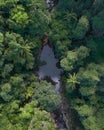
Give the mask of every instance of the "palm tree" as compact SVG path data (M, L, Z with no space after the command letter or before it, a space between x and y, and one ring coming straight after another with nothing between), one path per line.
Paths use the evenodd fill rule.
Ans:
M72 84L69 86L73 89L75 89L76 85L76 84L80 84L80 82L78 82L77 77L78 76L74 73L73 75L70 75L67 81L67 83L68 83Z

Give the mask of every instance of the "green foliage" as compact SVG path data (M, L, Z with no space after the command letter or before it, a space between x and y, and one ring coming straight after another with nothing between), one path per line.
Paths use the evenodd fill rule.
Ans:
M4 38L2 33L0 31L0 45L4 40Z
M55 125L53 120L49 113L44 110L48 110L47 109L51 111L55 109L60 100L60 96L55 93L52 85L47 83L48 82L43 82L39 83L36 76L34 74L33 68L37 66L37 62L38 56L40 52L41 46L41 38L43 34L50 31L48 24L49 25L51 21L51 16L46 7L44 0L39 1L37 0L26 0L28 1L20 0L1 0L0 3L0 120L0 130L35 130L33 129L40 130L42 129L47 130L55 130ZM40 88L35 93L36 83ZM38 97L38 99L33 99L34 95ZM48 94L44 96L44 90ZM43 90L41 87L43 84ZM40 91L42 92L42 94L39 92ZM40 110L41 107L43 110ZM44 101L44 103L41 102ZM39 103L38 101L39 98ZM51 108L52 105L52 109Z
M24 129L28 130L32 130L36 129L37 130L41 130L43 128L44 130L48 129L46 130L55 130L55 128L53 120L51 118L49 113L43 110L43 111L37 108L37 102L35 101L30 102L32 103L26 104L23 108L22 106L19 110L18 102L13 102L8 109L10 110L8 111L12 113L11 114L9 113L8 112L7 116L3 116L3 113L0 114L0 116L2 119L2 121L0 123L0 129L4 128L2 129L6 130L9 126L9 129L14 130L24 130ZM11 118L11 121L8 120ZM7 109L7 107L4 108ZM15 117L19 116L18 117L18 118ZM25 124L25 125L22 124L26 123ZM17 114L16 112L17 110Z
M3 69L2 72L2 74L1 74L4 79L5 77L10 75L10 73L13 69L13 65L11 64L6 64Z
M92 18L92 24L93 30L95 35L99 36L103 36L104 32L104 22L103 11L99 13Z
M3 31L4 31L5 22L3 17L0 12L0 33ZM2 34L0 34L0 35L1 35Z
M23 66L27 69L32 69L33 67L34 58L32 53L30 49L32 48L27 44L29 43L26 43L20 35L15 33L11 33L7 32L6 35L5 41L6 39L6 44L8 45L8 49L7 47L4 53L5 59L10 62L11 62L15 63L13 64L17 66L18 64L22 65L19 67L23 67Z
M81 46L79 48L72 51L68 51L67 53L67 57L63 58L61 61L61 67L63 67L66 71L70 71L74 69L80 65L83 65L83 61L89 54L89 49L87 47Z
M94 15L95 14L102 10L103 10L104 5L103 0L93 0L93 6L92 7Z
M66 1L60 0L58 5L58 9L62 10L60 9L64 10L71 9L75 6L75 2L72 0L69 1L65 0Z
M104 0L68 0L59 0L56 6L51 10L53 11L48 11L45 0L0 0L0 130L55 130L55 124L49 112L51 112L56 109L57 105L61 103L59 95L55 93L54 88L52 84L45 81L38 81L37 75L35 69L38 68L39 64L38 58L42 47L42 36L47 33L48 40L52 42L54 47L55 56L59 58L61 67L65 70L63 89L67 98L70 107L76 111L76 114L81 125L77 126L80 123L76 123L76 129L83 130L104 130L104 62L104 16Z
M63 39L67 36L67 39L72 39L71 45L67 46L68 45L64 45L68 48L63 49L63 53L62 54L62 49L56 49L56 53L57 51L60 57L61 55L60 62L61 66L65 71L66 72L64 77L65 89L65 94L69 103L69 106L74 109L77 113L77 116L82 126L78 126L78 130L102 130L104 129L102 124L103 118L104 120L103 113L101 117L101 113L103 112L102 108L104 107L104 97L103 99L104 91L103 79L104 77L104 54L103 52L104 48L103 43L104 43L103 34L103 26L104 28L103 21L103 12L104 4L103 0L86 0L84 1L80 0L76 0L64 1L60 0L58 6L58 10L60 15L56 17L56 21L59 21L59 25L58 25L54 28L61 28L63 24L68 33L64 36L64 38L60 35ZM61 45L56 43L62 43L62 41L60 37L58 35L57 40L55 38L55 47L59 48L63 48L65 47ZM63 31L59 29L61 31L57 34L64 32L64 28L63 27ZM60 19L62 22L64 21L64 24L60 23ZM53 34L56 34L55 30ZM100 123L100 119L102 120ZM61 12L63 11L64 13ZM64 20L63 19L64 16Z
M22 27L23 28L29 23L29 19L28 15L25 10L23 6L19 5L18 6L12 9L10 13L11 13L10 18L10 20L9 21L12 22L10 23L15 25L16 23L16 27L17 25L20 29ZM9 25L12 27L13 27L13 25ZM11 21L11 20L12 20L13 21Z
M28 129L29 130L36 130L34 129L38 130L42 130L40 129L45 130L55 130L55 127L53 122L51 118L50 120L50 114L45 111L35 110L33 119L31 120L30 125Z
M0 33L0 56L1 60L0 67L3 65L3 61L2 57L4 48L3 41L4 41L4 37L2 33Z
M56 55L59 59L60 58L64 55L65 55L68 50L68 49L71 45L71 41L70 34L71 31L69 30L70 28L69 21L67 20L69 20L69 16L67 16L68 11L67 13L63 11L64 12L60 11L61 12L57 11L56 13L56 17L54 14L52 18L53 18L53 22L51 24L51 28L52 28L49 37L50 35L50 38L54 43ZM72 15L74 14L70 14L70 18L71 17L70 19L74 19L72 18L75 17L73 18L77 17Z
M12 6L18 2L20 0L0 0L0 5L1 7L5 7Z
M98 84L102 84L101 76L102 78L104 75L104 70L101 65L93 64L89 64L86 69L81 67L77 74L77 77L75 74L68 79L66 89L69 93L73 99L70 100L72 107L78 112L79 118L85 129L86 130L91 130L95 129L98 130L102 130L103 128L102 123L97 123L97 119L98 120L96 116L96 112L99 111L99 114L102 111L103 101L100 94L103 92L103 90L101 90L102 92L100 93L100 86L98 86ZM72 78L73 77L74 77L74 89L67 89L72 87L72 84L71 84L73 80L71 80ZM104 86L102 85L101 85L102 87ZM75 91L76 89L77 93ZM80 85L79 83L80 81ZM77 100L76 98L77 96ZM77 94L79 95L76 95Z
M44 109L48 111L52 111L56 109L57 105L59 105L61 103L60 98L60 97L55 91L53 87L55 86L53 86L49 83L45 82L47 81L42 81L39 83L35 83L33 84L35 93L34 94L33 99L37 99L38 103L39 101L40 108Z
M75 88L76 90L76 85L80 84L80 82L78 82L78 79L76 74L74 72L74 74L69 76L67 79L66 85L66 89L68 93L72 92Z
M29 10L28 15L29 13L29 20L30 18L29 23L28 30L31 35L34 35L32 36L39 34L37 35L41 35L45 32L49 32L49 27L48 29L49 24L51 21L51 17L49 13L46 9L45 5L45 1L43 0L39 1L35 0L31 0L33 1L28 5Z
M77 25L75 29L74 31L73 29L73 38L75 39L79 39L79 40L84 38L87 32L88 32L89 26L89 21L86 16L82 16L79 20Z
M8 83L4 83L6 84L1 85L1 91L0 95L4 101L8 101L7 102L11 100L12 96L10 95L11 89L11 85Z

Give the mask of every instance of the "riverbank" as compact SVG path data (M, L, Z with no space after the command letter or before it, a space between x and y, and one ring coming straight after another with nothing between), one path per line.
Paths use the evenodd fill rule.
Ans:
M64 86L62 82L61 84L61 76L62 76L64 71L60 68L60 65L58 59L56 59L54 52L54 47L52 46L49 45L51 44L47 44L43 46L40 54L40 61L44 61L47 63L42 66L40 66L38 70L38 74L39 80L46 80L47 82L51 82L55 87L55 92L59 94L60 92L62 102L56 109L56 110L51 113L52 117L53 118L56 125L56 130L64 129L71 130L76 130L74 129L73 128L72 113L71 115L72 111L71 108L70 108L68 103L64 95Z

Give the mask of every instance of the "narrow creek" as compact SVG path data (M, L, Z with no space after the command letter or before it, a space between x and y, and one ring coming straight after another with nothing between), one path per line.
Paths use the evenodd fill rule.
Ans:
M60 93L60 89L61 85L60 80L61 76L60 75L62 74L63 70L56 66L58 65L56 65L58 62L58 60L56 59L52 48L51 48L48 44L44 46L41 52L40 57L40 61L42 61L46 62L46 64L39 67L38 74L38 76L40 80L45 79L49 81L47 82L54 82L55 91L56 93ZM63 129L66 128L65 121L64 121L62 112L61 107L57 108L52 114L53 119L54 119L57 126L57 130Z
M53 81L55 92L61 95L62 99L62 103L61 103L60 107L59 107L52 113L51 114L51 115L54 120L57 127L56 130L75 130L75 128L73 128L72 116L72 112L67 102L67 101L64 96L62 91L63 91L63 87L61 85L60 78L61 80L61 75L63 72L63 70L58 67L57 64L58 63L59 63L58 59L55 58L54 51L52 47L51 47L47 44L43 44L44 46L41 51L40 57L40 61L45 61L43 62L47 63L39 67L38 74L39 80L46 79L47 81L52 83ZM46 4L49 11L50 12L51 12L55 5L56 6L58 4L58 0L46 0Z

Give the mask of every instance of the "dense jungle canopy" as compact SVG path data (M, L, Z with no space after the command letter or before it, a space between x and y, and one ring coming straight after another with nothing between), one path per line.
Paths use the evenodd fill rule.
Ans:
M76 118L75 125L77 130L104 130L104 0L58 0L53 7L49 11L45 0L0 0L0 130L56 130L56 126L55 122L50 113L51 113L60 105L61 99L60 94L55 93L54 89L54 85L44 80L39 81L36 71L38 67L42 65L38 57L41 52L41 49L43 45L43 37L46 35L48 39L53 45L55 55L60 63L60 67L65 71L61 78L62 86L63 90L64 90L63 94L66 99L69 106L75 114L74 121ZM79 123L77 126L77 120Z

